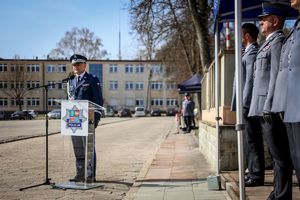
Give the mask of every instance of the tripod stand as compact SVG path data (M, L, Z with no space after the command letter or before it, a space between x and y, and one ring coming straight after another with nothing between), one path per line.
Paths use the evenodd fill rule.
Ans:
M45 98L46 104L45 102L46 119L46 146L46 174L45 181L43 183L26 187L18 189L21 191L27 189L44 185L51 185L55 183L50 183L50 179L51 180L48 176L48 114L48 87L57 84L55 83L52 84L49 84L36 87L30 88L27 90L31 90L39 88L44 88L45 90Z

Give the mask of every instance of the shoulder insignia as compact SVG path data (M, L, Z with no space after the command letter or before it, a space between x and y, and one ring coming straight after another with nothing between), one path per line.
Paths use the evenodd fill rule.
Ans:
M96 75L93 75L93 77L96 77Z
M268 51L266 50L270 49L271 45L267 45L267 46L263 48L263 51Z

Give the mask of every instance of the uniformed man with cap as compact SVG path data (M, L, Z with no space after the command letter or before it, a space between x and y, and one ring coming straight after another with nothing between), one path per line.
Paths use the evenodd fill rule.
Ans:
M276 3L267 2L263 4L263 13L259 16L261 33L266 36L266 41L261 46L256 56L254 78L253 91L249 114L250 117L256 117L260 122L264 138L269 148L273 160L274 178L274 189L269 196L268 199L277 199L292 200L292 172L293 166L290 158L289 147L285 125L278 114L271 111L276 80L279 68L281 49L285 37L282 30L289 6L279 1ZM250 180L244 184L247 185L263 185L264 180Z
M86 66L87 58L79 54L75 54L70 57L70 61L72 65L73 71L75 75L74 79L71 79L68 83L67 91L68 95L68 99L73 100L88 100L103 107L103 101L101 88L99 80L96 76L88 74L86 71ZM80 182L84 181L85 157L85 141L86 137L80 136L72 136L72 140L74 152L76 159L76 176L72 179L70 181ZM95 119L94 123L96 128L100 119L100 114L95 112ZM94 175L96 175L96 152L94 155Z

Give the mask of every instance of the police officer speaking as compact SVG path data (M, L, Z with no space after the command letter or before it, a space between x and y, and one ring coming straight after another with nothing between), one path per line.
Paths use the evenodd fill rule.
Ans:
M86 71L86 66L87 58L81 55L75 54L70 57L70 61L72 65L75 77L68 82L67 92L69 100L88 100L103 107L103 101L101 88L99 80L96 76L88 74ZM86 179L84 177L85 161L85 141L86 137L82 136L72 136L72 140L74 152L76 159L76 176L69 181L82 182ZM95 119L94 124L96 128L100 120L100 114L95 112ZM94 152L94 166L94 170L96 170L96 155ZM89 181L96 181L94 180L86 180Z

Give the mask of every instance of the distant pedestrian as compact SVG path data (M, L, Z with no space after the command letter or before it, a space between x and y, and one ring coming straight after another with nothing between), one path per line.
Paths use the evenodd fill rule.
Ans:
M194 105L190 98L190 94L189 93L185 93L184 100L182 103L182 114L184 119L185 127L185 133L190 133L191 129L192 117L193 115Z

